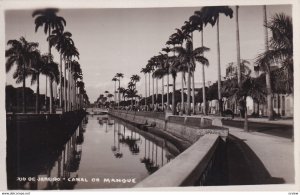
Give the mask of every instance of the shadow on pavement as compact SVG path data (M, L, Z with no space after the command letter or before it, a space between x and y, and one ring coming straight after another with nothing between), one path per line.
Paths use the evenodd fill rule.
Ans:
M278 178L272 177L261 161L258 157L245 142L247 140L242 140L230 134L227 141L227 149L228 181L228 185L244 185L267 184L281 184L285 183L284 178Z

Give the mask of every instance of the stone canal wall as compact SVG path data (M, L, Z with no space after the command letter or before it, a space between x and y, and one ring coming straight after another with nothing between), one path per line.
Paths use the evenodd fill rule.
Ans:
M137 124L143 127L153 127L172 134L179 137L192 143L196 142L200 137L206 134L215 134L221 136L225 140L228 135L228 129L223 127L222 126L222 122L218 119L214 119L207 117L180 116L165 115L165 113L153 112L144 112L120 111L110 110L109 113L114 116Z
M227 179L227 171L226 164L227 160L226 153L226 138L228 135L228 129L222 127L222 121L206 117L191 117L174 116L170 115L166 117L164 113L146 112L116 111L110 109L109 114L134 124L142 129L157 129L157 131L162 133L166 132L181 138L187 140L191 143L183 152L170 162L151 175L146 178L135 186L136 188L145 187L167 187L188 186L211 185L226 185Z

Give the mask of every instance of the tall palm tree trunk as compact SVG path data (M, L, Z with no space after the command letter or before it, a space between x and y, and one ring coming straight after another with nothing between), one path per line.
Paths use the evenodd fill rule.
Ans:
M188 67L188 75L187 90L188 95L187 98L187 115L190 115L191 113L190 114L191 110L191 98L190 100L191 94L191 68L189 64Z
M270 71L270 67L268 64L268 67L266 69L266 82L267 98L268 116L269 121L274 119L273 112L272 92L271 85L271 78ZM267 18L266 5L264 5L263 8L264 12L263 17L264 15L265 34L265 51L267 51L269 50L268 41L268 30L266 26L267 22Z
M180 115L183 115L184 111L184 75L185 75L184 71L182 71L181 84L181 108Z
M52 114L54 110L53 109L53 81L51 77L49 79L49 85L50 95L49 93L50 97L50 103L49 108L50 114Z
M207 114L206 109L207 111L206 104L206 99L205 84L205 68L204 66L206 65L202 64L202 80L203 86L202 90L203 96L203 114L205 115ZM203 30L202 28L201 35L201 44L202 48L204 44L203 41L204 41L203 38Z
M66 80L67 81L66 77L67 63L69 62L65 61L64 68L64 112L65 112L69 111L67 109L68 100L67 102L67 84Z
M169 73L167 76L167 110L169 110Z
M172 114L175 115L176 113L175 96L176 86L175 87L176 82L176 78L174 76L173 78L173 85L172 100Z
M151 94L150 91L151 93L150 86L151 88L151 83L150 76L151 78L150 73L149 71L148 76L148 80L149 86L148 91L149 93L148 94L150 99ZM153 100L152 102L152 107L153 105Z
M22 81L23 79L22 83L23 81L23 86L22 90L23 88L22 92L23 90L22 97L22 113L26 113L26 105L25 90L26 86L25 77L25 62L23 65L23 76Z
M120 109L120 100L121 102L120 97L120 79L119 77L118 84L119 82L118 91L118 109Z
M164 76L162 76L162 94L161 98L162 106L162 111L164 111Z
M53 112L53 91L52 84L52 80L53 79L49 78L49 85L50 95L49 93L50 97L50 104L49 106L50 114L54 113ZM49 49L48 47L49 51L49 56L48 61L50 64L51 60L51 51L50 36L51 28L49 28L48 35L49 45Z
M72 67L68 67L68 81L69 81L68 85L69 83L68 88L68 111L69 111L73 110L71 108L71 94L70 96L71 88L71 68ZM69 65L71 66L71 64Z
M158 78L156 78L156 99L155 97L156 101L156 108L158 105Z
M74 106L74 110L77 110L77 96L76 98L77 94L77 89L76 85L76 81L74 78L73 82L74 80L73 85L73 92Z
M146 73L144 74L145 78L145 107L146 109L147 101L147 77Z
M113 82L115 82L114 89L114 106L116 103L116 81Z
M217 23L217 47L218 63L218 94L219 110L219 114L221 117L222 113L222 105L221 88L221 72L220 55L220 48L219 31L219 18L218 16Z
M240 44L239 31L239 27L238 12L239 6L236 6L236 39L237 55L237 66L238 82L239 86L241 83L241 71L240 56Z
M152 74L152 102L153 112L155 110L154 107L155 102L154 95L154 86L155 88L154 82L154 78Z
M191 75L192 73L192 106L193 104L192 113L195 114L196 114L195 109L195 82L194 75L194 71L192 71Z
M37 81L36 96L36 113L39 114L39 94L40 96L39 87L39 72L37 75Z
M61 109L62 107L62 101L63 97L62 86L62 60L63 62L62 58L62 54L60 54L60 66L58 67L60 67L59 71L60 73L60 77L59 82L60 80L59 87L60 91L59 92L59 105Z
M47 100L48 86L48 77L46 74L46 79L45 84L46 82L45 91L45 111L47 111Z

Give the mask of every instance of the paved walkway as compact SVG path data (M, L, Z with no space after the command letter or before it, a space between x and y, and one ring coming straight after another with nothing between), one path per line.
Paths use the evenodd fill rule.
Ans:
M257 132L246 132L241 129L228 126L229 130L229 133L239 139L250 147L250 148L256 155L260 160L272 178L284 179L284 183L294 183L295 179L294 160L294 144L290 139L269 135Z
M278 119L270 121L266 118L248 118L248 121L253 122L265 123L274 124L292 125L293 125L293 119ZM244 119L239 117L236 117L232 120L240 121L244 121Z

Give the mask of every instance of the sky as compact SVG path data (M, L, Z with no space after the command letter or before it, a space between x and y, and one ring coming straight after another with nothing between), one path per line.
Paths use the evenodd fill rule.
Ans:
M71 32L75 45L78 49L80 54L79 62L83 71L83 79L85 83L86 90L91 102L94 102L100 94L107 90L113 94L115 84L111 81L115 74L119 72L124 73L124 77L121 82L121 86L126 87L132 74L137 74L141 76L141 80L137 85L137 89L140 94L144 95L144 76L140 71L151 57L158 54L165 45L170 35L174 33L176 28L181 28L186 20L197 10L201 7L178 7L176 8L116 8L94 9L60 9L58 15L64 17L67 23L65 30ZM246 59L253 62L257 55L264 51L263 7L259 6L239 6L239 20L241 59ZM11 39L18 39L23 35L29 42L38 42L41 53L46 53L48 50L48 43L41 27L36 34L34 20L32 16L33 9L25 10L7 10L5 13L5 42ZM221 70L222 76L225 76L226 65L231 62L236 62L236 36L235 7L231 7L234 12L234 17L231 19L221 15L220 20L220 36ZM204 30L204 46L211 49L205 55L210 64L205 70L206 80L214 83L217 79L217 54L216 27L212 28L209 24ZM288 15L292 16L292 6L288 5L267 5L267 15L268 19L276 13L282 12ZM202 83L200 64L197 64L195 75L195 79L196 87L200 87ZM22 86L16 84L12 77L14 70L13 68L6 76L6 85L11 84L15 86ZM200 32L194 31L194 48L201 46ZM45 76L40 77L40 93L45 93ZM54 61L59 62L59 56L57 51L52 47L52 52L54 56ZM31 87L35 92L36 86L34 85L30 86L30 78L25 84ZM181 79L180 74L177 79L178 87Z

